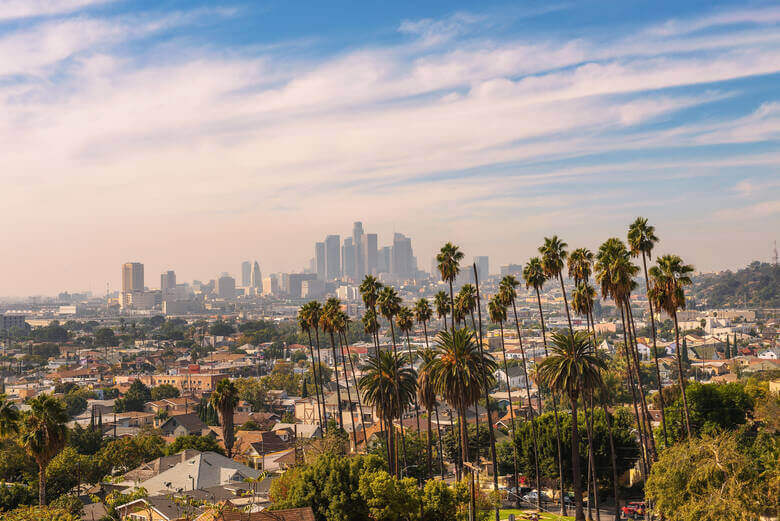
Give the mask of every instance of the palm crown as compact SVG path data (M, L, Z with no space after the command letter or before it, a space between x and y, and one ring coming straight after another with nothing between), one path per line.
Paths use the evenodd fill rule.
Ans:
M528 261L523 270L523 276L526 282L526 287L529 288L533 287L536 290L540 290L548 277L545 272L542 261L539 257L533 257Z
M567 255L566 249L567 244L559 239L555 234L552 237L544 239L544 244L538 250L542 257L542 264L545 275L549 278L557 277L561 274Z
M414 310L415 318L418 323L427 323L431 319L432 315L432 309L427 299L421 297L415 304Z
M450 311L450 302L448 297L444 291L440 291L435 294L434 300L434 304L438 318L445 317Z
M595 255L587 248L577 248L569 255L567 263L569 276L575 281L575 284L588 281L590 277L592 269L592 263Z
M414 323L414 316L412 311L406 306L401 306L397 314L397 323L400 331L404 333L409 333L413 329Z
M501 292L493 296L488 303L488 314L491 321L498 324L505 322L507 318L507 310L506 305L503 301Z
M679 309L685 309L685 301L684 286L692 284L690 275L695 269L690 265L685 265L680 257L676 255L665 255L657 259L657 265L650 268L649 275L652 281L652 286L650 290L650 297L657 308L662 309L671 315Z
M628 235L628 241L632 256L638 256L644 252L650 259L652 250L659 239L655 235L655 230L654 226L648 225L647 219L642 217L639 217L630 225Z
M601 374L598 369L605 368L604 362L593 353L593 348L589 335L584 331L579 331L572 335L557 333L551 335L552 344L550 348L551 353L540 365L538 369L538 376L541 381L554 391L565 394L574 402L579 398L581 391L599 388L602 384Z
M413 400L416 390L416 372L410 367L404 367L405 357L401 356L397 358L387 351L380 351L375 356L370 358L365 371L359 382L359 387L364 393L366 402L374 406L380 417L387 421L400 417L402 412Z
M459 247L448 241L441 249L436 258L441 276L443 281L448 282L454 281L460 271L460 261L463 259L464 255L459 249Z
M363 301L367 309L371 309L375 306L380 291L383 287L382 283L377 280L373 275L366 275L359 288Z
M381 289L377 300L377 304L381 315L390 320L397 315L401 307L401 299L398 295L394 287L386 286Z

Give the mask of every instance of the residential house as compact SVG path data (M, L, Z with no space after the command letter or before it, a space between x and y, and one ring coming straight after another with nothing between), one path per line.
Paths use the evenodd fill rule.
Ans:
M193 435L201 435L207 427L195 412L187 414L182 414L170 417L160 426L160 430L164 436L171 437L175 437Z

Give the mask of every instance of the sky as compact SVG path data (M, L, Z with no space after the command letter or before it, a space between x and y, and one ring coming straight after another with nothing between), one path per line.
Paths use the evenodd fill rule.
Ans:
M314 243L331 233L348 235L357 219L386 246L395 231L410 235L421 268L428 269L434 252L446 241L455 241L467 256L489 255L493 273L501 264L526 262L547 235L558 234L572 247L595 248L609 236L625 237L628 225L638 214L648 218L661 240L656 253L677 253L700 271L740 268L754 259L770 261L780 225L780 6L775 2L650 1L562 2L361 1L353 2L126 0L1 0L0 7L0 209L3 244L0 255L0 296L118 289L122 262L144 262L147 286L158 287L160 271L175 268L179 280L208 280L225 271L238 276L241 260L258 259L264 273L301 270L313 255Z

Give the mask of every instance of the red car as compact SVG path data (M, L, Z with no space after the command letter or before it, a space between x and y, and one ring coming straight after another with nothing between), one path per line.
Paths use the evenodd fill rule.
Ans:
M643 502L630 502L620 510L625 518L630 518L635 519L643 517L645 513L646 508L646 504Z

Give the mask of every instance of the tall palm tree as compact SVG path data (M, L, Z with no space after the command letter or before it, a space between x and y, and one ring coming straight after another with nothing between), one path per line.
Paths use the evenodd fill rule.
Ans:
M538 439L536 428L536 424L533 420L533 408L530 390L530 376L528 373L528 367L525 350L523 345L516 306L516 289L520 283L513 275L507 275L501 281L499 285L499 297L502 303L506 306L511 304L513 311L518 339L521 352L521 358L525 374L525 388L527 401L531 414L532 441L534 453L534 461L536 481L536 489L541 491L541 478L539 464ZM537 507L541 511L541 496L537 494Z
M418 323L423 325L426 347L429 347L427 325L431 318L433 313L433 311L428 300L424 298L420 298L415 304L414 311L415 319Z
M349 317L346 312L341 311L339 315L339 329L343 342L347 349L347 354L346 358L349 363L354 387L357 395L358 410L360 415L361 425L363 432L364 441L367 443L365 418L362 406L362 402L359 389L352 357L349 352L349 344L347 338L347 333L350 321Z
M468 283L463 285L458 293L456 301L457 306L459 303L463 315L470 315L472 322L472 328L476 333L477 329L474 313L477 308L477 292L476 287L472 284Z
M460 271L460 262L464 256L463 252L455 245L448 241L441 249L436 258L441 276L443 281L449 284L450 300L450 307L452 314L451 332L454 337L455 325L455 306L453 285L456 278Z
M534 288L536 294L541 326L545 356L548 356L548 351L545 322L541 302L541 290L548 277L549 270L545 268L542 260L538 257L532 257L523 268L523 276L526 281L526 288ZM554 423L555 424L557 448L557 458L559 478L559 489L561 500L561 511L562 515L566 515L566 507L563 497L564 493L563 488L563 480L562 451L560 427L558 412L558 403L556 395L553 393L552 397L553 401ZM541 385L538 385L540 408L541 413ZM552 263L552 258L548 263Z
M320 416L322 409L322 404L320 398L321 384L318 377L318 369L319 361L314 356L314 352L313 341L311 331L311 317L312 309L311 302L300 307L298 315L298 323L301 330L307 334L309 343L312 371L314 382L317 407L317 415L319 417L319 423L321 430L323 427L323 422ZM319 369L321 372L321 365Z
M542 257L542 264L545 274L548 279L557 278L559 279L564 300L565 308L570 332L573 336L573 330L563 278L562 274L567 256L566 248L567 244L558 238L556 234L551 237L544 239L544 244L538 250Z
M689 439L691 438L691 423L685 388L685 379L683 375L682 355L677 314L678 309L684 310L686 305L684 287L692 283L690 275L694 270L693 266L684 264L682 259L676 255L665 255L657 259L657 265L648 270L653 282L649 295L657 309L662 309L673 318L675 327L676 353L678 368L678 375L684 409L687 434Z
M414 367L415 359L411 350L410 333L414 325L414 315L411 309L403 305L398 311L397 320L399 331L405 334L406 338L408 359L410 364ZM414 401L417 430L418 435L420 434L419 405L416 395L415 396Z
M341 305L339 299L332 297L328 299L323 307L319 325L330 337L333 361L335 382L337 397L338 423L340 429L344 430L342 407L342 403L338 373L338 360L336 346L335 336L338 331L338 316Z
M649 471L650 465L655 458L655 448L649 413L641 380L641 373L638 354L638 347L633 335L630 305L630 294L636 286L634 278L640 270L631 261L629 252L625 245L620 239L613 238L608 240L600 247L597 260L598 281L602 283L602 289L606 281L609 296L614 299L620 310L624 328L624 342L626 359L629 377L629 384L632 388L632 396L639 399L635 407L641 409L641 416L637 411L637 420L644 447L647 454L643 453L645 460L646 471ZM635 385L631 384L631 380L636 381Z
M507 318L507 305L503 296L500 292L488 301L488 311L489 319L494 323L499 325L501 345L506 384L509 402L511 429L513 452L513 474L516 492L519 490L518 455L516 440L516 429L514 411L514 406L512 400L511 388L504 339L504 334L503 325ZM518 497L516 502L519 503L519 497Z
M348 411L352 428L352 435L354 450L357 451L358 444L357 441L357 432L352 405L353 403L350 390L349 379L347 369L347 358L350 358L349 350L344 348L347 347L346 333L349 321L348 315L341 310L339 306L334 318L334 323L339 343L339 353L341 357L344 380L347 395ZM334 368L338 373L338 365L334 363Z
M387 286L382 288L378 297L377 304L379 311L390 323L393 355L398 360L397 346L394 325L394 319L397 315L401 307L401 299L394 287ZM406 448L403 424L403 412L402 410L399 417L401 442L403 451L402 453L404 460L404 467L407 467L406 456ZM402 403L400 396L397 396L397 403ZM397 475L400 475L400 469L397 468ZM400 392L397 385L397 391Z
M469 462L467 425L466 424L466 410L479 400L483 390L483 383L490 380L496 368L496 363L490 355L482 352L477 344L473 331L463 328L448 332L444 331L439 333L435 347L437 356L431 361L428 368L436 393L442 396L458 412L461 443L461 456L464 462ZM472 513L476 511L473 479L473 473L471 473L472 505Z
M569 277L573 279L575 283L575 286L588 281L592 272L592 266L594 255L588 248L576 248L568 257L567 264Z
M322 371L323 366L321 352L321 346L319 337L320 321L322 314L322 307L318 301L312 301L308 303L306 315L308 319L310 329L314 331L315 335L315 341L317 356L317 361L319 365L318 371L320 377L319 390L322 407L322 411L317 413L320 417L322 426L327 429L327 413L325 401L324 379Z
M367 311L371 311L376 318L376 305L379 293L384 285L371 275L366 275L359 288L363 301ZM378 337L378 328L372 335L375 345L375 353L379 350Z
M539 377L553 392L566 395L571 403L571 448L572 468L575 508L575 521L585 521L582 497L582 487L580 476L579 438L577 416L579 399L582 394L603 385L599 369L605 365L593 352L588 332L578 332L572 336L558 333L552 333L552 354L541 363L539 369Z
M239 400L238 391L234 383L228 379L224 378L218 382L216 387L210 398L210 403L218 413L223 432L223 438L226 450L226 456L232 459L232 451L235 439L234 418L234 412Z
M380 351L368 361L367 367L359 382L360 388L363 392L367 403L373 406L388 429L387 437L389 458L388 464L398 477L401 469L398 464L395 447L395 435L393 423L396 418L401 418L401 414L411 401L416 391L416 375L414 369L409 367L404 367L405 360L385 351Z
M69 419L63 402L43 392L29 402L30 410L23 416L21 426L21 444L29 455L35 460L39 468L39 505L46 506L46 469L49 463L65 446L67 434L66 423Z
M438 291L434 297L434 305L438 318L444 320L444 325L443 329L447 330L447 314L450 313L450 302L447 295L444 291Z
M432 452L433 448L432 427L432 419L431 415L435 410L436 416L439 459L441 476L444 477L444 470L442 448L441 433L438 414L437 397L430 375L428 364L436 357L436 351L429 347L419 351L422 362L417 381L418 389L418 397L419 401L427 411L427 475L430 479L433 475L432 470Z
M19 428L20 413L13 402L9 400L6 394L0 394L0 438L4 438L18 432Z
M630 226L628 234L628 242L632 256L637 256L641 255L647 294L650 295L650 282L648 274L647 261L648 259L652 260L652 251L655 245L659 240L655 234L655 230L654 226L649 225L646 218L638 217ZM653 345L653 356L655 363L656 375L658 382L658 395L661 413L662 430L664 441L664 445L668 447L668 441L662 389L662 380L660 374L660 367L657 354L657 336L654 313L653 304L652 300L648 296L648 304L651 323L651 330Z

